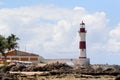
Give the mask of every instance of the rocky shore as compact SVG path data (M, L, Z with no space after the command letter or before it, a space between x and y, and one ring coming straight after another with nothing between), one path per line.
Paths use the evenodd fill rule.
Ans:
M2 67L0 67L0 80L120 80L120 66L118 65L91 65L86 67L84 66L76 66L72 67L66 64L60 63L47 64L43 66L37 65L22 65L18 63L19 64L14 64Z

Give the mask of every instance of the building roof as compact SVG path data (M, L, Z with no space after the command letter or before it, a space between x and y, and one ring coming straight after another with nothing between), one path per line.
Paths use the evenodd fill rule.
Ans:
M21 51L17 50L14 50L10 51L6 53L8 57L9 56L39 56L39 55L32 53Z

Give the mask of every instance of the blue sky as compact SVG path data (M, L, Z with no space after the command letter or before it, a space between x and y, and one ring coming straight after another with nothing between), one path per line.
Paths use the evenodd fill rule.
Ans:
M90 59L91 57L91 63L94 64L106 64L104 63L113 64L120 64L120 62L118 62L120 55L120 20L119 16L120 16L119 6L120 1L118 0L89 0L91 1L85 0L0 0L0 30L1 30L0 34L7 36L8 35L12 33L16 34L20 39L19 43L20 49L21 50L36 53L46 58L78 58L79 54L78 44L79 42L78 29L79 31L79 24L83 19L86 24L87 34L87 54Z
M1 3L3 3L0 7L2 8L6 7L4 8L12 8L24 6L28 6L39 5L53 5L57 7L66 8L72 8L76 6L80 6L84 7L87 11L92 13L98 11L103 11L107 13L107 17L111 20L111 23L109 24L114 25L120 20L118 17L120 13L119 9L120 5L119 6L120 1L118 0L112 1L114 0L98 0L100 1L96 0L90 0L92 1L84 0L59 0L61 1L55 0L1 0Z

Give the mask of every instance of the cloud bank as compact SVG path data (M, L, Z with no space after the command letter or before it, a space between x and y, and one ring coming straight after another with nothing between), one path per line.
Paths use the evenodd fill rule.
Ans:
M57 7L48 5L49 6L40 6L23 7L15 8L1 8L0 11L0 34L4 35L8 35L12 33L16 34L20 39L19 43L20 49L21 50L27 50L25 51L36 53L46 58L78 58L79 54L78 43L79 43L79 39L78 32L80 25L79 25L82 20L85 22L87 31L87 52L89 57L92 57L97 55L100 53L104 54L112 52L115 53L119 53L120 51L120 32L119 34L120 29L120 25L119 25L113 29L109 29L111 28L106 25L109 23L109 19L106 18L106 13L104 12L98 12L90 13L82 7L76 7L72 9L62 8Z

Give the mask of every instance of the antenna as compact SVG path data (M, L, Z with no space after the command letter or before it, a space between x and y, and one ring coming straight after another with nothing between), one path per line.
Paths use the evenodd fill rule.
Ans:
M27 42L26 40L25 47L25 53L27 50Z

